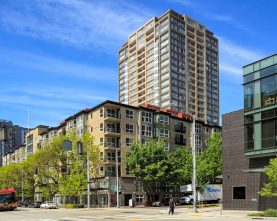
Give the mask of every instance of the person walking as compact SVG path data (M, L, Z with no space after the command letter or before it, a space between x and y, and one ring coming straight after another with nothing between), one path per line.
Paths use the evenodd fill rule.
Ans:
M172 216L174 214L175 204L175 203L172 197L171 197L169 201L169 210L168 214L170 215L171 212Z

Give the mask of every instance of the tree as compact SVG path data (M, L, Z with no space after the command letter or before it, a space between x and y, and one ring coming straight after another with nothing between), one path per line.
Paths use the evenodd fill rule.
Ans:
M99 160L99 147L94 144L94 140L90 133L86 132L82 137L77 136L72 133L68 135L67 139L72 141L72 150L71 154L67 156L69 164L68 163L66 167L68 172L67 176L63 176L63 178L60 187L60 191L63 196L72 197L74 198L74 203L76 203L76 197L80 195L80 203L81 203L84 190L87 185L87 154L89 151L90 167L90 172L92 176L96 177L98 173ZM77 148L77 143L82 141L82 153L79 153L79 150Z
M149 141L142 145L138 144L133 144L131 147L131 152L127 159L127 165L130 169L132 174L136 177L138 181L142 182L144 190L147 194L151 201L152 201L155 184L158 182L163 183L169 182L173 180L172 174L174 174L172 170L173 166L173 162L171 161L172 157L169 152L165 150L165 143L160 140L157 141L153 140Z
M63 176L60 187L60 192L62 196L73 197L74 199L74 203L76 203L76 197L78 196L82 197L82 193L86 186L87 181L86 178L86 170L82 169L83 164L79 161L74 161L70 167L70 168L67 169L67 176Z
M171 154L171 161L173 165L172 166L172 171L171 173L175 184L180 186L189 183L191 183L193 166L192 161L192 155L191 148L186 147L182 147L178 149L177 150L176 152Z
M262 188L260 192L260 195L268 197L277 196L277 157L272 159L271 158L269 165L265 167L265 174L267 175L268 181Z
M207 147L201 155L197 157L197 175L198 183L201 187L202 186L208 183L214 183L216 179L217 176L222 175L222 141L220 133L216 132L211 135L208 139L208 143Z

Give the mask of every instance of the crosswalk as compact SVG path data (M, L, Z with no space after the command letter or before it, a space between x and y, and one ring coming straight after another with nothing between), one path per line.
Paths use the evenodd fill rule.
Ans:
M145 214L119 214L117 215L105 215L87 216L69 217L64 217L57 219L39 219L39 221L89 221L100 220L127 221L154 221L169 220L167 221L174 220L191 220L192 217L185 217L181 215L176 215L158 214L154 215L154 214L149 215Z

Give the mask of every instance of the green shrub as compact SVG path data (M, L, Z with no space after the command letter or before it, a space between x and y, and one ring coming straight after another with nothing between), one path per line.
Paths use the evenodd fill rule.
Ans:
M277 209L269 209L264 212L264 213L266 217L277 217Z
M74 208L74 204L67 204L66 203L65 208L70 208L68 209Z
M277 217L277 210L275 209L267 209L266 211L258 213L253 213L247 215L249 216L264 217Z
M82 204L66 204L65 207L66 208L70 209L75 208L84 208L84 205Z
M260 217L264 217L265 216L263 212L259 212L261 213L253 213L247 215L249 216Z

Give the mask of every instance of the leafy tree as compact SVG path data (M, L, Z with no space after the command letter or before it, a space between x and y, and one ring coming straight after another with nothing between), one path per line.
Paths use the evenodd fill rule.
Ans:
M127 164L130 169L132 174L137 178L137 180L143 183L144 190L150 198L150 202L152 200L155 184L158 182L162 183L169 182L173 179L172 175L174 174L172 170L173 166L173 162L171 161L172 157L170 156L169 152L165 150L165 143L160 140L156 141L155 140L151 140L142 145L138 144L133 144L131 147L131 152L127 159Z
M61 195L64 196L70 197L74 197L74 203L76 203L76 197L78 196L82 196L82 193L86 186L87 181L86 178L86 170L83 170L82 168L82 164L80 161L76 161L72 163L72 164L68 170L67 176L63 176L63 179L61 180L60 191Z
M82 137L79 137L74 134L69 134L67 139L72 141L72 148L73 148L71 153L68 157L69 163L67 166L67 171L71 173L63 177L60 187L60 191L63 196L69 196L73 197L76 204L76 197L80 195L80 204L83 195L83 191L87 185L87 153L89 153L90 165L90 172L92 176L96 177L98 173L99 157L99 147L94 144L94 140L90 133L86 132ZM80 154L78 149L77 151L77 142L81 141L83 149Z
M216 177L222 174L222 141L220 133L216 132L211 135L208 139L208 143L207 147L202 154L202 155L198 156L197 161L197 175L198 183L200 186L209 183L214 183L216 179Z
M185 147L184 147L177 149L177 151L176 152L171 154L171 156L170 160L172 163L172 171L171 173L175 184L180 186L189 183L191 183L193 166L192 161L192 153L191 148Z
M268 197L277 196L277 157L272 159L271 158L269 165L265 167L265 174L267 175L268 181L263 187L260 192L260 195Z

